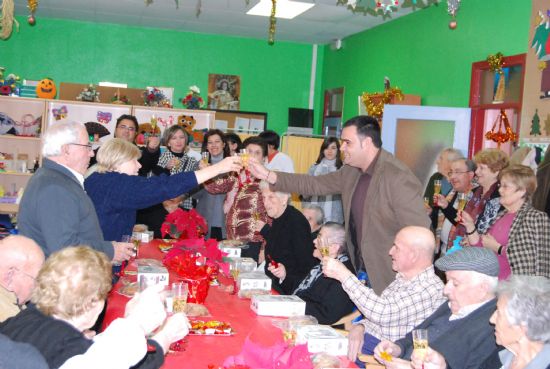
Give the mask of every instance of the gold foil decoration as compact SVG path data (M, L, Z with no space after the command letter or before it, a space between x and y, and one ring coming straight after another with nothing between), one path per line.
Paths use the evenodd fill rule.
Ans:
M391 102L395 98L403 101L403 94L400 88L393 87L387 89L382 93L363 93L361 99L366 108L368 115L380 119L382 118L384 107L384 105Z
M503 74L503 69L502 71L503 64L504 66L503 54L499 52L498 51L495 55L491 54L487 57L487 61L489 65L489 69L493 72L500 73L498 74Z

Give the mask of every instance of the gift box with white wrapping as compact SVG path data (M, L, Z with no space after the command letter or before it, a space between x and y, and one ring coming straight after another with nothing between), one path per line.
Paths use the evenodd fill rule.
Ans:
M257 315L266 316L271 316L288 317L296 315L304 315L306 304L303 300L296 296L292 295L287 296L281 295L254 295L251 300L251 308Z

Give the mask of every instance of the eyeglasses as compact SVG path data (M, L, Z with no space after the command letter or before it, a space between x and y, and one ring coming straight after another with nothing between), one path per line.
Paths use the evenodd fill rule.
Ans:
M456 175L463 174L471 172L472 171L450 171L447 173L450 178L451 176Z
M93 147L91 143L85 144L73 143L69 143L69 145L74 145L79 146L86 147L88 151L92 151L93 149Z
M18 268L14 268L17 272L33 280L34 282L36 279L37 278L29 274Z
M118 128L132 132L135 132L136 130L136 128L134 127L132 127L124 125L120 125L116 128Z

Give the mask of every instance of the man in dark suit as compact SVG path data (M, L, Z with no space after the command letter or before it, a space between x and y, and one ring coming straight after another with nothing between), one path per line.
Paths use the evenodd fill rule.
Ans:
M114 242L104 240L94 206L83 187L84 175L87 170L90 158L94 155L84 124L73 122L55 124L44 133L42 146L43 166L31 177L21 201L18 219L20 233L34 240L43 250L46 257L61 248L77 245L87 245L106 254L114 262L121 262L130 258L134 252L132 243Z

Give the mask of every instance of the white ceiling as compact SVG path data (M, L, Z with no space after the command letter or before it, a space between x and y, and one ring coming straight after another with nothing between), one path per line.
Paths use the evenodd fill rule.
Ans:
M247 15L247 11L260 0L250 0L247 6L245 0L202 0L201 15L196 16L197 3L201 0L179 0L179 8L176 9L176 0L154 0L148 7L143 0L41 0L36 13L37 23L42 18L62 18L93 22L118 24L169 29L192 32L240 36L267 40L269 18ZM323 44L360 32L412 12L413 0L401 0L398 10L386 15L374 12L370 14L354 13L345 6L337 5L337 0L301 0L305 2L315 3L314 7L292 20L278 19L275 40ZM22 0L16 0L16 15L28 15L27 2ZM422 0L416 0L416 11L420 10L419 6L423 4ZM431 3L435 0L423 0L427 3Z

